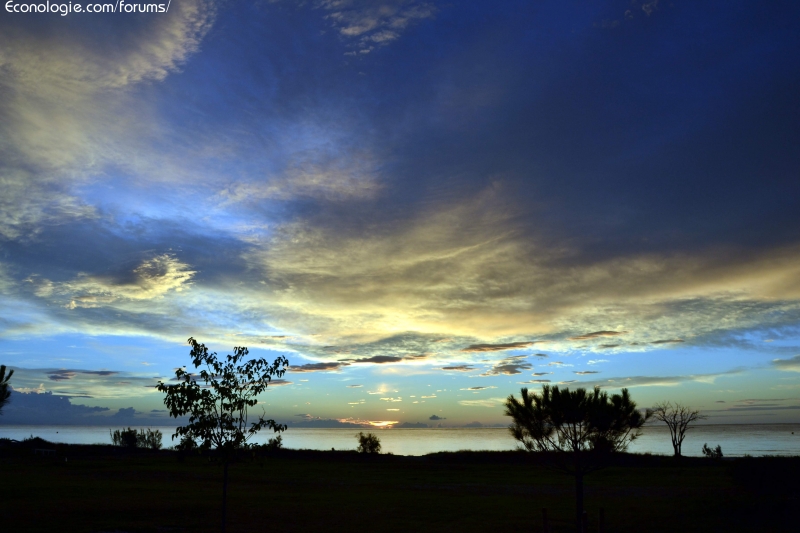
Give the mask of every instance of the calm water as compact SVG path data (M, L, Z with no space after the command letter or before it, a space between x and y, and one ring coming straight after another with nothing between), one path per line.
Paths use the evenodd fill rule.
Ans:
M683 455L700 456L703 443L713 447L720 444L725 456L760 455L800 455L800 424L778 424L774 425L704 425L690 429L683 444ZM420 455L442 451L475 450L514 450L517 444L504 428L453 428L449 429L397 429L369 430L379 435L383 451L401 455ZM0 438L24 439L32 435L54 442L82 444L111 444L109 430L105 428L81 426L9 426L0 426ZM284 447L298 449L355 449L357 445L355 436L358 431L353 429L318 429L292 428L283 433ZM632 452L672 455L672 450L667 426L653 426L645 428L644 434L628 449ZM161 427L165 446L171 445L172 427ZM263 433L256 442L265 442L273 433Z

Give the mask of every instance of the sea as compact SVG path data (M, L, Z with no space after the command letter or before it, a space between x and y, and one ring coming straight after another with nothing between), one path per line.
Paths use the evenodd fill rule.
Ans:
M356 435L360 431L375 433L379 437L384 453L417 456L440 452L465 450L482 451L515 450L518 445L506 428L428 428L350 429L290 428L282 434L284 447L293 449L334 450L354 450L357 445ZM700 425L689 428L681 450L685 456L701 456L704 443L713 448L720 445L725 457L754 456L800 456L800 424L758 424L754 425ZM111 444L110 429L94 426L62 426L0 425L0 437L21 440L34 436L53 442L76 444ZM670 436L666 426L650 425L645 427L641 436L630 445L628 452L672 455ZM170 446L174 427L145 426L162 431L165 447ZM275 434L269 431L254 437L253 442L263 443Z

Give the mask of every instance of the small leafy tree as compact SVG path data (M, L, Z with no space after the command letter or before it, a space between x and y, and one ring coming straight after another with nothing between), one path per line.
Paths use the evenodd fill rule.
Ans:
M113 445L129 448L145 448L155 450L161 449L162 445L162 434L160 430L142 429L138 431L129 427L127 430L116 430L110 433Z
M9 401L11 393L9 389L9 381L11 377L14 373L14 370L10 370L6 375L6 365L0 365L0 414L2 414L2 409Z
M532 452L545 452L556 467L574 475L576 484L576 507L577 531L581 531L583 508L583 480L585 475L602 467L612 453L624 451L641 433L640 429L650 415L649 411L644 414L637 410L626 389L610 397L596 387L592 393L580 388L572 391L544 385L541 394L530 394L527 388L522 388L520 401L510 394L505 403L505 415L513 418L509 429L513 437L522 443L525 449Z
M721 459L723 456L722 450L720 445L718 445L713 449L708 447L707 443L704 443L702 451L705 457L712 459Z
M233 355L227 355L223 361L192 337L187 341L192 348L190 353L195 369L201 369L195 374L191 373L184 367L176 370L175 375L176 384L158 382L157 389L165 394L164 402L172 417L188 416L188 424L177 428L172 438L180 438L182 449L190 449L195 444L199 450L214 450L222 459L224 465L222 515L222 531L225 532L228 474L228 465L235 453L250 446L248 441L262 429L268 427L277 433L285 430L286 426L261 416L254 422L248 423L249 409L257 405L257 396L266 390L273 376L282 377L289 361L281 355L271 364L264 358L245 360L249 352L246 347L235 347Z
M679 403L673 404L670 402L662 402L655 405L652 411L655 419L666 423L669 429L675 457L681 457L681 447L687 431L692 423L706 418L706 416L701 414L699 410L692 409Z
M357 452L369 454L379 454L381 450L381 444L379 438L375 434L371 433L364 434L362 431L356 437L360 443L357 448Z

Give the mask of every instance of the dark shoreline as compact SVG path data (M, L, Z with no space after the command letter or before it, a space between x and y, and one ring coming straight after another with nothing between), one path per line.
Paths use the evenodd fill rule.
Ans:
M352 531L362 529L381 531L541 531L541 508L548 509L551 533L573 531L574 489L572 477L549 467L545 455L516 451L476 451L442 452L419 456L357 454L357 451L283 450L242 454L231 467L231 531ZM110 445L69 445L37 439L16 444L0 440L0 472L5 482L0 487L0 511L7 520L8 531L145 532L217 532L222 468L213 455L185 454L171 450L127 449ZM661 455L620 454L605 468L586 477L586 502L591 531L597 531L598 512L603 509L607 532L742 531L796 531L796 505L800 499L800 457L751 457L716 460L695 457L675 458Z

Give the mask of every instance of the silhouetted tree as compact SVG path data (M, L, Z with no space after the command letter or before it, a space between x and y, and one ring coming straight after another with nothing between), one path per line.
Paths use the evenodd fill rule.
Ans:
M276 432L285 430L286 426L260 416L248 425L248 409L257 405L257 396L266 390L273 376L282 377L289 361L281 355L270 365L267 360L262 358L243 361L249 352L246 347L235 347L233 355L227 355L224 361L219 361L215 352L209 352L205 345L189 337L188 342L192 348L190 355L195 368L203 368L196 374L189 373L184 367L175 370L177 384L158 383L157 389L166 394L164 401L172 417L188 416L188 425L178 427L172 438L180 437L183 448L189 448L188 441L196 443L199 450L213 450L221 456L224 465L222 515L222 529L224 533L226 522L226 506L229 462L237 451L249 447L248 440L266 426Z
M371 454L379 454L381 450L381 444L379 438L375 434L371 433L364 434L363 431L356 435L359 442L357 449L357 452Z
M6 376L6 365L0 365L0 414L2 414L2 408L8 403L11 392L9 389L9 381L11 377L14 373L14 370L10 370Z
M581 531L584 495L583 480L585 475L604 466L610 454L622 451L641 434L640 430L650 415L649 410L644 414L637 410L626 389L610 397L596 387L592 393L580 388L572 391L544 385L541 394L529 393L527 388L522 388L520 401L510 394L505 403L505 415L512 417L512 423L509 427L511 434L529 451L546 453L555 466L575 476L577 531Z
M699 410L692 409L679 403L673 404L670 402L661 402L653 407L652 412L655 419L666 423L669 429L675 457L680 457L682 444L686 433L692 423L707 417L701 414Z

